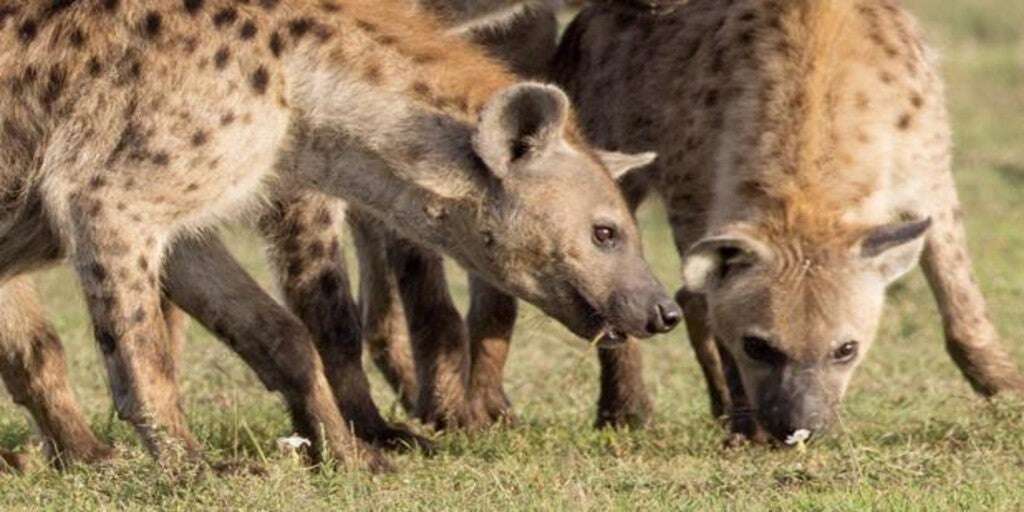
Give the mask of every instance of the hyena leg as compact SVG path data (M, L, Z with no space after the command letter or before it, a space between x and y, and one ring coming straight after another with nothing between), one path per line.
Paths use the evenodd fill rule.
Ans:
M351 295L348 275L339 239L344 220L344 203L317 193L303 193L278 203L277 208L261 221L261 228L271 245L271 258L287 302L311 332L326 369L327 377L343 415L360 437L386 447L395 448L420 447L430 450L430 443L404 427L392 425L384 420L370 394L369 383L362 364L362 336L357 307Z
M134 426L147 448L159 462L173 464L184 458L194 458L200 451L199 445L188 429L181 406L169 340L162 312L159 279L163 249L161 233L144 229L127 219L120 219L117 215L89 216L82 204L71 203L71 217L75 223L73 232L75 253L73 258L91 314L94 329L107 369L116 411Z
M315 459L326 449L334 456L350 462L365 462L373 469L387 468L386 461L352 435L337 406L311 335L303 324L271 298L238 264L215 237L199 239L185 239L176 243L165 264L164 286L168 297L221 339L249 365L269 390L281 392L291 415L296 432L314 443L309 453Z
M465 427L470 424L467 393L469 362L468 335L463 320L450 296L441 257L430 251L414 245L400 238L375 221L360 214L352 219L353 232L360 246L383 248L390 270L396 277L405 315L416 368L419 393L417 398L416 415L424 422L440 429Z
M726 440L726 446L737 446L750 442L763 444L770 442L770 437L757 421L753 408L744 388L738 367L728 350L719 346L718 351L720 356L728 391L726 412L730 436Z
M962 372L976 391L982 395L989 396L1005 391L1024 391L1024 381L1011 356L999 340L999 336L988 314L984 298L973 273L959 206L955 200L949 201L950 207L933 218L934 222L926 242L922 258L922 267L935 297L943 322L947 349Z
M721 354L712 334L707 325L707 306L703 296L691 293L682 288L676 295L676 300L684 310L685 321L689 339L705 379L709 395L711 413L714 418L721 418L726 415L732 415L733 399L726 376L726 370L723 364L724 354Z
M500 421L513 421L511 404L503 388L503 372L517 315L517 300L471 274L469 278L471 298L467 319L471 361L469 381L470 409L475 423L485 425Z
M85 420L69 384L63 348L54 328L46 320L29 277L20 277L9 281L0 287L0 374L13 400L29 411L44 441L44 449L49 459L60 468L72 462L93 462L109 458L113 452L111 448L97 439Z
M381 243L370 234L360 234L363 230L375 229L371 226L361 226L354 224L362 221L350 216L359 260L360 283L359 290L362 324L365 339L368 345L371 358L399 398L401 405L408 414L414 415L419 392L415 367L412 359L408 328L398 283L398 278L389 264L387 256L387 244Z
M717 419L730 414L733 403L720 351L708 324L708 311L706 301L702 295L690 293L685 288L679 290L676 295L676 301L683 308L688 337L706 382L712 416ZM670 180L662 187L667 191L663 196L675 246L682 258L693 242L703 235L705 229L704 224L703 213L692 209L692 195L687 189L694 184L684 182L677 183Z
M601 371L601 383L595 427L623 427L640 428L647 425L653 407L650 398L642 379L642 356L639 341L631 338L616 347L598 348L598 355Z
M440 429L463 428L471 425L468 404L468 375L470 364L467 328L450 295L441 257L427 250L393 239L389 252L389 260L399 276L399 286L408 324L419 384L417 415L425 423Z
M187 339L187 332L189 321L189 316L164 295L161 302L161 308L166 325L170 351L172 357L171 362L174 366L174 371L177 376L179 370L177 366L180 360L180 356Z

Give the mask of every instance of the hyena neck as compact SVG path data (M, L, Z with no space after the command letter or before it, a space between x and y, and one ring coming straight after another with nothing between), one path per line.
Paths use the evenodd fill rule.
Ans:
M372 9L363 12L350 7L335 37L326 43L303 45L285 60L287 103L296 111L296 146L285 157L280 171L297 170L310 185L343 198L367 210L412 239L445 251L458 259L459 236L469 228L487 195L492 178L471 148L478 115L485 103L500 91L515 83L513 76L469 44L438 31L430 22L400 17L409 13L398 10L382 15Z
M449 29L450 33L463 34L470 33L510 24L518 17L532 9L554 5L557 0L419 0L420 6L424 9L440 19Z

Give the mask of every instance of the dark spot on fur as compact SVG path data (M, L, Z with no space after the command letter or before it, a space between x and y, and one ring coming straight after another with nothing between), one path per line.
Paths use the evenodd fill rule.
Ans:
M36 21L32 19L25 20L18 29L18 38L24 43L28 43L35 39L38 32L38 26Z
M923 98L919 93L914 93L911 97L911 104L916 110L922 107L924 102Z
M108 11L113 11L117 10L120 4L120 0L103 0L103 7Z
M288 27L290 35L297 39L302 38L313 26L313 21L308 18L299 18L289 22Z
M142 24L142 29L145 36L149 38L154 38L160 35L162 28L162 19L159 13L152 11L150 11L145 17Z
M208 141L208 136L206 132L202 130L197 130L193 135L191 139L191 144L196 147L205 145Z
M146 319L147 316L144 308L140 306L135 311L132 316L132 321L138 324L143 323Z
M227 126L231 124L236 120L234 112L227 112L221 116L220 120L221 126Z
M231 25L237 20L238 14L234 8L225 8L216 13L213 18L213 22L216 27L220 28Z
M317 240L310 244L308 250L310 259L320 259L324 254L324 246L321 241Z
M164 152L158 152L153 155L152 160L153 163L159 166L165 166L169 164L170 158L168 154Z
M911 115L907 113L902 114L897 122L897 127L901 130L905 130L909 129L910 125L911 125L912 119Z
M710 89L706 94L704 100L704 105L707 107L714 107L718 102L719 95L717 89Z
M83 32L80 28L75 28L69 36L69 41L72 47L77 49L81 49L84 45L86 41L86 38Z
M215 53L214 58L214 64L217 69L223 69L226 67L228 60L230 56L230 50L225 46L223 46Z
M92 189L100 189L106 185L106 181L104 177L100 176L94 176L89 182L89 187Z
M265 9L271 10L275 8L279 4L279 0L260 0L259 5Z
M99 76L102 71L102 67L98 59L94 56L88 60L87 65L87 70L89 74L93 77Z
M97 282L101 283L105 282L108 277L108 271L102 264L94 262L90 267L89 271L92 276Z
M268 71L261 65L250 77L250 84L254 91L259 95L265 94L268 85L269 79Z
M95 335L96 338L102 352L106 355L112 354L116 349L117 342L115 336L110 332L105 329L97 329Z
M745 46L750 46L754 39L754 30L746 30L741 33L738 37L738 41L740 45Z
M380 67L375 63L371 63L365 68L364 73L368 81L375 84L380 83L382 78L381 73Z
M194 183L191 183L185 188L185 192L193 192L199 189L199 185L197 183L193 182Z
M256 35L258 31L256 25L250 20L246 20L248 21L244 22L239 32L239 35L242 40L248 40L252 39Z
M204 0L184 0L184 7L189 14L193 15L197 14L199 10L203 7Z
M891 72L886 71L882 71L879 75L879 79L885 84L891 84L895 79Z
M429 86L424 82L420 81L416 81L413 85L413 92L418 95L424 97L429 97L431 93Z
M138 261L138 266L141 270L145 272L148 271L149 264L145 256L140 255Z
M322 275L319 281L319 286L322 293L328 297L332 297L337 293L340 288L340 283L338 278L333 273L327 272Z
M283 40L278 32L274 32L269 39L269 47L272 54L276 57L280 57L283 51Z
M358 27L364 31L372 34L378 32L378 27L371 22L361 19L356 21Z

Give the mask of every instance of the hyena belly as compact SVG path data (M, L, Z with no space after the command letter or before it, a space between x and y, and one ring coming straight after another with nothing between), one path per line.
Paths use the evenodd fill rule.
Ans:
M950 166L950 134L941 83L914 20L889 1L829 2L751 0L727 3L698 0L655 14L619 5L585 10L568 31L555 64L557 77L576 100L584 128L595 142L620 149L654 149L661 155L652 174L626 183L640 195L655 185L667 204L678 250L683 254L688 327L716 403L743 416L749 411L780 440L797 430L816 431L829 423L854 369L874 338L886 286L913 266L920 256L944 318L948 349L973 386L984 394L1021 388L1021 378L999 342L971 273Z

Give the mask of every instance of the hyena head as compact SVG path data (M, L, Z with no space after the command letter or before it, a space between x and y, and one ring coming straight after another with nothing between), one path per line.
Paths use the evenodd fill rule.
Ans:
M607 343L623 340L624 336L647 337L670 330L681 320L682 311L652 274L644 258L637 225L614 179L634 168L643 167L655 159L653 154L630 155L594 150L580 140L571 124L569 100L559 88L537 84L524 84L510 88L490 101L483 111L473 141L474 150L492 175L476 224L482 227L483 250L473 252L475 270L498 286L537 305L578 335Z
M808 435L824 430L833 420L852 374L874 341L887 286L914 266L923 247L923 235L931 224L929 220L902 222L865 229L851 230L849 235L824 243L810 242L798 236L764 235L771 230L742 228L727 230L698 242L688 252L684 262L684 278L690 291L704 293L708 303L710 324L720 346L724 347L735 361L746 392L759 423L777 440L791 442L793 434L804 429Z

